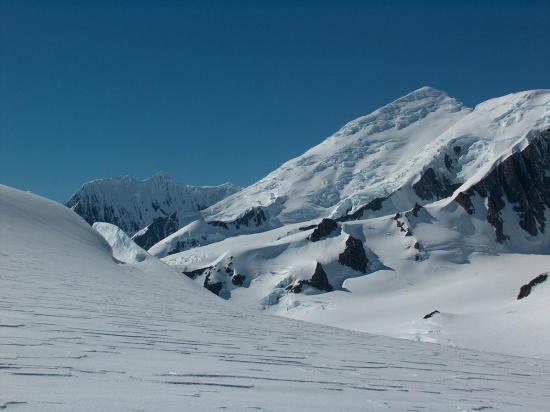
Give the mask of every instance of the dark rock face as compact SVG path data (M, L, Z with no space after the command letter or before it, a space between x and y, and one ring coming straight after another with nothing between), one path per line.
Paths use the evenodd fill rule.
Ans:
M70 208L71 208L89 224L92 225L96 222L105 222L113 224L117 226L127 233L136 233L141 227L136 222L132 222L126 224L118 218L118 215L130 215L130 212L123 207L118 208L117 210L111 205L101 205L101 202L94 193L89 196L87 205L85 206L77 193L65 205Z
M219 295L219 294L223 287L223 283L221 282L211 282L211 274L209 273L205 278L203 286L214 294Z
M347 266L355 270L363 273L367 273L368 260L364 249L363 244L360 240L355 238L350 235L346 241L345 250L339 256L338 260L342 265Z
M324 218L316 227L314 231L309 235L308 239L313 242L319 241L328 236L337 229L338 225L334 220L328 218Z
M236 274L231 278L233 285L240 286L242 286L245 280L245 276L240 274Z
M390 196L387 197L375 198L364 206L360 207L354 212L341 217L336 220L343 222L357 220L361 219L365 213L365 212L370 211L377 211L381 209L384 201L388 199Z
M451 170L453 168L453 164L452 160L448 154L445 154L444 159L444 163L447 169L447 170Z
M450 182L448 178L444 176L438 177L433 168L428 168L422 175L418 181L412 185L414 192L423 200L433 200L442 199L452 195L455 190L461 185L459 184Z
M428 319L434 316L435 315L441 313L437 310L435 310L423 316L423 319Z
M183 241L178 241L167 254L167 256L173 254L181 252L187 250L191 248L201 246L200 241L196 240L197 239L189 238L191 239L186 239Z
M315 270L310 280L301 280L294 284L290 285L285 289L293 293L300 293L305 285L311 286L316 288L321 291L331 292L333 289L329 282L326 274L321 264L317 262Z
M155 244L166 237L175 232L179 229L179 222L176 211L174 213L168 216L155 218L153 222L145 228L135 234L132 238L133 241L141 247L147 250L148 249Z
M521 285L520 291L517 297L517 300L519 300L529 296L532 290L535 286L544 282L547 280L548 276L547 274L541 274L536 277L529 282L529 283L522 286Z
M475 213L471 198L477 195L487 200L487 220L495 229L497 242L502 243L511 237L504 232L504 223L502 217L502 211L508 202L519 217L519 225L526 232L532 236L536 236L540 233L545 233L546 223L545 212L550 206L550 176L548 172L550 168L550 130L546 130L533 137L530 143L524 150L513 154L499 164L480 181L467 190L459 194L454 200L469 214ZM514 228L510 228L510 233L513 233Z
M199 276L200 276L206 272L212 270L213 268L212 266L208 266L210 267L196 269L191 271L187 271L181 272L185 275L192 279L194 279Z
M225 229L229 229L232 227L238 230L243 226L248 227L259 227L267 221L267 216L262 207L256 207L249 210L242 215L236 219L232 221L208 221L207 223L213 226L221 227Z
M455 201L470 215L472 215L475 211L471 200L469 195L464 192L459 192L455 198Z
M419 212L424 208L416 202L414 206L407 214L407 216L410 216L411 214L415 217L418 217Z

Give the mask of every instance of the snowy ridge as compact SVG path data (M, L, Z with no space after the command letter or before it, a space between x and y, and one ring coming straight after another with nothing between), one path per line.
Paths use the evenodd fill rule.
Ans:
M284 207L278 218L281 224L307 220L328 215L335 207L345 212L376 198L386 196L398 189L412 175L419 172L417 164L420 160L413 157L418 153L418 149L433 141L437 136L470 112L464 105L443 92L425 87L395 101L369 115L351 122L334 135L301 156L286 163L257 183L243 190L239 196L233 196L206 210L205 215L210 219L224 220L233 218L249 207L258 206L266 207L277 199L285 198Z
M143 261L149 257L148 253L136 244L118 227L109 223L101 222L95 222L92 227L108 242L111 247L114 258L123 263L137 263Z
M259 182L207 209L204 214L211 219L225 220L253 205L267 206L276 199L286 197L285 205L278 219L284 224L330 215L336 218L349 213L377 198L384 198L395 194L395 204L376 215L404 210L416 201L423 203L438 198L420 199L414 193L396 194L397 189L407 192L428 168L433 168L454 183L463 183L506 150L531 130L541 130L550 126L550 90L537 90L517 93L483 102L472 110L442 92L424 87L366 116L349 123L327 140L295 159L288 162ZM445 155L452 164L445 166Z
M471 109L440 91L424 87L368 115L348 123L339 131L301 156L291 160L256 183L206 209L203 213L206 221L229 222L254 210L262 210L267 217L262 225L231 230L222 230L203 224L204 232L198 231L196 225L182 228L169 238L152 247L151 251L159 256L214 242L227 237L266 230L288 224L326 217L351 220L388 215L410 209L416 204L425 205L451 196L462 185L487 173L495 162L509 156L525 135L550 128L550 90L538 90L516 93L486 101Z
M84 218L88 223L105 222L114 224L131 236L140 230L153 223L157 219L172 218L173 231L200 217L200 211L207 207L240 190L238 186L227 183L220 186L212 186L196 187L180 184L164 173L159 173L143 181L138 180L127 177L96 180L85 184L66 204ZM160 237L150 244L154 243L173 232L158 231Z

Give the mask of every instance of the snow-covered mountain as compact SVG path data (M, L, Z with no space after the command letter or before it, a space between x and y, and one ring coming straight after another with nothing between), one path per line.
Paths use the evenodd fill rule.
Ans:
M214 293L239 305L263 310L285 316L341 327L410 339L505 353L550 357L550 319L546 314L550 308L550 283L544 279L536 283L533 294L518 301L520 290L550 268L550 238L548 231L535 237L522 229L516 218L508 220L509 214L504 214L503 231L511 237L502 242L486 210L481 208L472 213L464 209L454 197L393 215L343 222L326 219L288 225L261 233L231 237L215 243L167 256L163 260L180 272ZM515 204L506 200L506 210L512 209ZM484 203L476 199L472 202L476 207ZM425 317L436 310L438 315Z
M550 356L546 343L550 342L550 321L543 315L548 309L549 283L540 276L550 268L550 174L550 91L541 90L518 93L484 102L470 112L442 93L424 88L388 106L438 99L437 108L424 113L423 117L385 108L355 122L304 155L287 163L294 169L283 167L240 193L239 200L232 196L206 210L205 214L221 209L214 217L233 219L232 208L255 206L234 220L195 221L153 246L149 251L219 296L246 305L258 307L287 316L400 337L513 353ZM378 151L361 156L362 166L353 173L363 176L379 173L378 179L366 181L364 189L359 188L343 200L322 209L307 196L323 185L317 177L332 178L355 163L333 163L330 168L320 168L316 154L326 149L332 140L347 147L349 156L382 136L392 150L377 161ZM353 125L369 125L385 111L412 120L399 127L379 127L372 132ZM419 125L434 115L439 119L454 115L461 117L443 130ZM521 287L535 282L537 292L520 302L517 298ZM256 189L260 198L273 200L262 205L245 202ZM304 202L304 220L290 211L289 204L299 210L298 202ZM437 112L447 101L452 109L445 115ZM305 158L317 160L310 165L299 167ZM422 129L435 133L423 141ZM360 321L352 314L356 310L363 314ZM418 135L422 144L412 151ZM384 125L400 123L386 118ZM473 327L479 334L467 333ZM335 316L324 316L325 310Z
M258 182L202 211L205 222L193 222L151 248L152 253L162 256L217 241L235 235L263 231L289 224L325 217L336 219L353 219L382 216L410 209L416 204L423 205L448 197L457 189L511 151L530 132L542 131L550 127L550 90L538 90L516 93L486 101L470 109L445 93L428 87L423 87L367 115L351 122L317 146L298 157L289 161Z
M0 331L1 335L0 370L0 408L25 411L172 410L278 410L323 411L406 410L412 408L427 411L458 410L481 410L538 411L545 410L550 389L549 361L436 346L349 331L269 316L230 305L154 258L134 259L136 246L114 226L95 226L109 242L69 209L46 199L0 185L0 238L2 242L0 273Z
M67 205L84 218L88 223L103 222L111 223L122 229L140 245L146 249L190 222L201 217L200 211L216 203L229 195L239 191L240 187L228 183L218 186L197 187L180 184L164 173L159 173L148 179L143 181L127 177L95 180L84 184L80 190L72 196Z
M519 290L550 269L550 233L547 226L550 210L550 90L525 91L489 100L470 109L441 91L424 87L348 124L332 136L303 155L288 162L258 182L198 212L192 211L185 225L168 211L134 236L134 240L149 247L148 252L215 294L232 302L292 317L400 337L520 354L549 356L550 324L538 315L547 309L548 286L544 278L527 299L517 300ZM479 337L465 332L474 318ZM368 312L360 323L351 313L355 310ZM503 279L497 278L492 266L498 269ZM491 325L502 326L491 334ZM524 330L520 338L512 331ZM321 315L327 309L334 317ZM119 243L127 244L118 233ZM393 309L397 299L399 310Z

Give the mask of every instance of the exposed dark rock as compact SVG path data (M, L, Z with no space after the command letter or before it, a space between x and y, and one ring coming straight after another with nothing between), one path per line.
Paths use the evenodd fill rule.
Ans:
M206 222L210 225L218 227L223 227L221 228L227 229L229 228L227 223L222 221L208 221L210 222Z
M382 208L383 202L389 198L389 196L386 197L376 198L365 205L357 209L354 213L348 214L339 218L337 220L342 222L349 221L357 220L361 219L366 211L377 211Z
M412 230L411 232L410 228L407 228L406 231L405 236L408 237L413 235Z
M453 149L456 156L459 156L461 154L461 150L462 150L460 146L454 146Z
M420 250L420 243L417 241L416 241L413 246L416 250Z
M316 227L314 231L309 235L308 239L313 242L319 241L328 236L338 227L337 223L333 220L328 218L324 218Z
M408 215L412 214L414 217L418 217L418 213L423 209L423 207L417 203L415 203L414 207L409 211Z
M223 283L221 282L211 282L211 274L209 273L205 278L203 286L214 294L219 295L220 292L223 287Z
M256 207L247 211L240 216L236 219L232 221L208 221L207 223L210 225L225 228L223 229L228 229L232 227L238 230L241 226L252 227L258 227L267 221L267 217L262 207Z
M175 232L179 229L179 222L176 211L174 213L168 216L155 218L152 223L142 230L136 233L132 238L133 241L141 247L147 250L148 249L155 244L166 237Z
M317 227L317 225L316 224L312 224L314 225L310 225L297 228L301 231L305 231L313 229Z
M487 209L487 220L495 229L497 242L501 243L510 238L504 231L504 223L502 217L502 211L508 202L518 215L520 227L530 235L534 236L545 232L546 223L545 210L550 207L550 176L548 172L550 168L550 129L535 135L525 149L510 156L497 165L482 179L467 190L459 194L455 199L470 215L474 213L472 198L477 195L486 199ZM516 229L510 228L511 234Z
M333 288L330 284L328 280L327 276L321 264L317 262L316 266L315 271L310 280L301 280L289 286L285 289L293 293L301 293L303 286L311 286L316 288L319 290L329 292L333 290Z
M232 277L232 281L233 285L240 286L242 286L245 280L245 276L240 274L236 274Z
M445 198L453 194L453 193L461 184L457 183L453 183L445 176L438 177L433 168L428 168L422 175L418 181L412 185L414 191L422 200L436 200Z
M517 297L517 300L519 300L529 296L532 290L535 286L544 282L547 280L548 276L547 274L541 274L536 277L529 282L529 283L522 286L521 285L520 291Z
M199 276L200 276L206 272L212 270L213 267L212 266L208 266L210 267L201 268L190 271L184 271L181 273L192 279L194 279Z
M233 222L238 230L240 226L251 226L252 223L256 226L259 226L267 220L264 210L260 207L256 207L248 211L238 218Z
M472 215L475 211L471 200L469 195L464 192L460 192L455 198L455 200L468 214Z
M451 170L453 166L452 164L452 160L448 154L445 154L444 157L444 163L447 169L450 170Z
M171 255L177 253L187 250L191 248L200 246L201 244L198 240L191 238L180 241L176 242L176 243L170 250L167 254L167 255ZM205 240L204 236L202 240Z
M401 213L397 212L393 218L393 220L399 221L397 220L399 219L402 217Z
M428 319L434 316L435 315L441 313L437 310L435 310L427 314L422 318L424 319Z
M320 290L327 291L332 291L333 289L329 282L326 274L321 264L317 263L314 274L309 282L310 285Z
M349 235L346 241L345 250L339 256L338 260L341 265L347 266L355 270L363 273L367 273L368 259L364 249L363 244L360 240L353 237L354 236Z

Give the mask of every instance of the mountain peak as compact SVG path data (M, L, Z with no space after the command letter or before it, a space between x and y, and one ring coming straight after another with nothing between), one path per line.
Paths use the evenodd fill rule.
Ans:
M423 86L405 95L400 99L407 98L414 98L418 99L427 98L432 98L449 97L447 93L444 91L434 88L430 86Z
M151 180L157 180L172 181L174 180L172 176L167 173L163 171L159 171L155 173L148 179Z
M445 92L428 86L424 86L405 95L365 116L360 117L348 123L337 132L334 136L336 137L352 135L362 131L368 135L382 132L388 129L395 128L402 129L434 112L440 112L455 113L465 109L465 105L456 99L451 97Z

